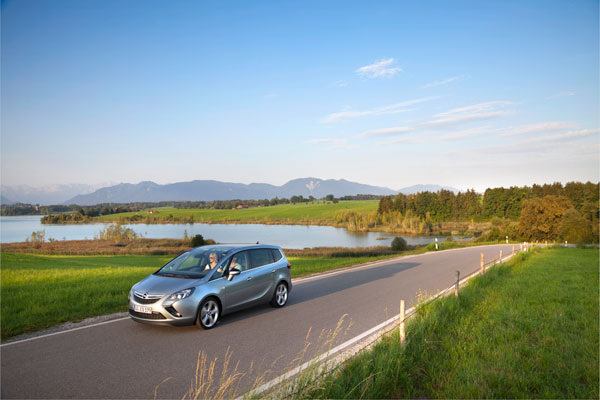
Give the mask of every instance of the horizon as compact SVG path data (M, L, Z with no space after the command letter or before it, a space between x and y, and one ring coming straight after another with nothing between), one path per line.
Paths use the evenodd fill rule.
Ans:
M239 3L234 6L189 2L167 5L160 2L77 1L33 2L2 1L1 186L25 185L35 188L57 185L152 181L161 185L196 180L281 185L299 177L344 180L396 190L427 183L482 193L486 188L600 181L599 127L598 2L422 2L415 4L382 1L375 6L358 2Z
M275 184L267 182L258 182L260 181L249 182L219 181L212 179L194 179L189 181L171 182L161 183L150 180L145 180L137 182L114 182L104 185L102 183L94 184L89 184L73 182L65 183L52 183L42 186L31 186L26 184L16 185L3 185L1 186L14 188L19 187L26 187L38 190L44 189L55 186L69 186L84 185L96 187L93 191L120 185L138 185L142 183L151 183L163 186L168 185L182 183L188 183L197 181L208 182L213 182L248 185L257 184L268 184L276 187L280 187L288 183L296 180L313 179L321 181L343 181L393 190L398 192L405 189L410 189L420 186L437 186L441 188L453 190L463 193L467 191L472 190L482 195L488 189L518 187L531 187L535 185L541 186L559 183L564 187L568 183L572 182L581 183L600 183L600 181L575 181L575 180L564 182L557 181L540 183L536 182L528 185L494 186L488 186L480 190L474 187L464 188L459 188L437 183L430 182L404 186L396 188L385 186L370 185L370 183L358 182L342 178L338 179L332 178L302 177L290 179L281 184Z

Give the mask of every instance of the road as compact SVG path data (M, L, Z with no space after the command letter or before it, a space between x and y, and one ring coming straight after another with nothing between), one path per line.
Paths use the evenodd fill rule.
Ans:
M6 344L1 347L1 395L2 399L19 398L155 398L155 391L158 398L183 398L195 376L199 352L203 352L211 360L218 356L217 373L228 348L231 355L230 366L238 363L238 371L247 374L239 381L240 390L246 389L254 379L248 373L252 364L254 377L259 375L268 380L276 377L290 368L291 362L301 354L306 344L311 343L304 358L318 354L323 341L318 339L321 333L333 330L343 315L343 333L335 337L336 345L362 333L399 313L399 301L405 299L408 307L415 304L418 292L433 294L455 283L457 269L464 276L478 268L482 251L486 260L497 258L501 249L506 256L512 252L513 245L497 245L451 250L404 257L305 279L296 280L287 305L279 310L266 305L228 315L214 329L206 331L193 326L179 327L145 325L126 319L29 341Z

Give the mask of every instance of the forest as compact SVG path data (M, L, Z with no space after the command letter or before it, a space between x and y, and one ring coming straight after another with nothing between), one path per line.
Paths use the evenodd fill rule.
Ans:
M561 183L506 188L502 187L487 189L481 196L472 190L456 194L446 190L441 190L436 193L423 192L412 195L401 194L381 198L378 207L378 214L388 220L402 221L406 219L416 217L427 225L452 221L491 222L493 226L483 239L498 240L508 236L512 238L518 237L527 240L555 240L562 239L574 242L598 242L599 192L599 183L568 182L564 187Z

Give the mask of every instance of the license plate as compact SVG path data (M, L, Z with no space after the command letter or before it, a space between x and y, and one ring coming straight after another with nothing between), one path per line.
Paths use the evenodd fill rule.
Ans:
M146 306L144 306L134 305L134 311L148 314L152 314L152 307Z

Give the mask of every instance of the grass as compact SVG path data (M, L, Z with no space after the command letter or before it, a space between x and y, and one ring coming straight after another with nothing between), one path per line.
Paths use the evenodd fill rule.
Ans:
M149 215L148 211L132 212L100 216L96 220L102 222L118 222L120 217L129 218L138 215L145 219L139 222L145 222L146 217L159 219L163 218L188 219L192 214L194 222L220 223L227 222L235 222L276 223L294 223L312 221L333 221L336 214L345 211L367 212L376 211L378 206L378 200L363 200L359 201L341 201L337 203L330 203L319 201L312 203L283 204L266 207L254 207L246 209L233 210L201 209L179 209L168 207L154 209L156 213Z
M132 255L96 256L18 254L2 252L0 258L2 271L0 288L1 294L1 340L21 334L45 329L69 321L75 321L94 316L127 311L127 296L131 286L166 263L172 256ZM375 257L289 257L292 267L293 278L330 270L388 257L384 255Z
M419 313L407 325L407 344L401 348L397 332L386 337L370 351L356 357L318 384L320 389L302 395L312 398L599 398L599 278L597 250L555 248L542 251L534 255L522 254L509 263L489 270L484 276L476 278L461 291L460 298L447 297L420 308Z
M150 256L60 256L13 254L2 252L0 258L2 267L1 286L1 340L24 333L28 333L54 326L62 323L115 312L126 311L127 305L127 295L132 285L154 271L160 266L168 261L170 257Z

